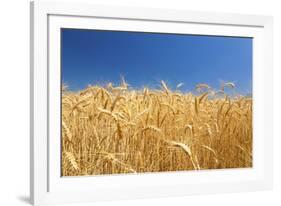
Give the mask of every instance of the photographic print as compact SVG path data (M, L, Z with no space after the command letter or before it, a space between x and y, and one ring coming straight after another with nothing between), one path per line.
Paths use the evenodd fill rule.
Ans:
M62 176L84 176L135 173L160 172L238 168L252 168L252 141L253 137L252 116L252 49L253 39L245 37L215 36L182 34L75 29L62 28L61 33L61 139L62 144L61 153L61 170Z

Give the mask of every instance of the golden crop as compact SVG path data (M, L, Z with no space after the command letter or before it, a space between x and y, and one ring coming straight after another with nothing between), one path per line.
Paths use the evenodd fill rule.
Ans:
M170 90L162 80L162 90L151 90L147 88L141 90L130 90L125 83L118 87L113 87L111 83L107 87L91 86L80 92L72 92L63 90L62 101L62 176L113 174L192 170L252 167L252 99L247 97L228 97L224 92L224 87L220 90L220 94L213 92L207 84L197 84L196 90L201 91L200 95ZM224 86L234 87L233 83L229 83Z

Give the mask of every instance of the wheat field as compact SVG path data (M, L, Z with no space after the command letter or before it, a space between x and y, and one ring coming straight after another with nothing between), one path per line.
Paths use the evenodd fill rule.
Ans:
M168 87L165 82L161 81L161 90L147 88L136 90L130 89L124 79L119 86L114 86L110 83L105 86L90 86L79 92L68 91L66 87L62 87L62 176L101 175L110 174L196 170L252 167L252 98L239 95L230 96L225 92L225 88L231 89L236 86L232 83L225 83L219 91L215 91L206 84L200 84L195 87L197 93L183 93L178 88L173 90Z

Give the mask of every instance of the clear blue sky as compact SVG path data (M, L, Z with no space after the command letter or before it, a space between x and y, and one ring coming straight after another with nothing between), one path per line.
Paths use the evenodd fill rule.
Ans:
M244 94L251 93L252 75L252 38L246 38L211 36L187 35L150 33L115 31L82 30L74 29L62 29L62 41L61 46L62 56L62 81L68 84L71 90L77 90L85 88L89 84L104 84L110 82L114 84L118 84L120 80L120 75L123 75L128 83L135 88L139 88L146 86L157 88L161 79L165 81L174 89L178 83L185 83L181 88L184 91L193 91L197 83L206 83L215 88L219 88L221 81L230 81L235 83L237 92Z

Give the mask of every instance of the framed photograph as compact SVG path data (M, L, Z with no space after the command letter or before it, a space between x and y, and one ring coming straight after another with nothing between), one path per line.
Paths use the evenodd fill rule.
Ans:
M31 199L34 205L53 203L96 201L217 193L265 190L272 188L273 103L272 32L272 17L264 16L142 8L112 7L97 5L74 3L57 3L45 1L36 1L31 3Z

